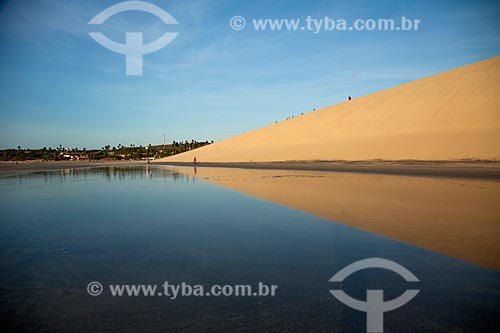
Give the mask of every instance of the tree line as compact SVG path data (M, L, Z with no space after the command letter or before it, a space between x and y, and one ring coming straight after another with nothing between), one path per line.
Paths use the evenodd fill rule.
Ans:
M187 141L181 142L174 141L170 144L158 145L137 146L133 144L126 146L120 144L112 147L109 145L104 146L99 149L76 148L68 148L61 145L55 148L49 147L45 147L38 149L23 148L19 146L15 149L8 149L0 150L0 161L15 161L38 160L52 161L67 160L128 160L155 159L170 156L181 153L213 143L213 141L199 141L191 140L191 142Z

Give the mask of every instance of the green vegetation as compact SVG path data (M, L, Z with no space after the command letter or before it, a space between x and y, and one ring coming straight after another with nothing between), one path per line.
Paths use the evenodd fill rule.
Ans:
M90 149L92 150L74 148L70 149L60 145L56 148L46 147L39 149L24 149L19 146L15 149L8 149L0 150L0 161L7 161L45 160L47 161L72 160L138 160L150 158L155 159L174 155L204 146L214 142L212 141L199 142L194 140L190 141L180 142L173 141L172 144L160 145L136 146L132 144L128 147L119 144L116 148L109 145L105 146L100 149Z

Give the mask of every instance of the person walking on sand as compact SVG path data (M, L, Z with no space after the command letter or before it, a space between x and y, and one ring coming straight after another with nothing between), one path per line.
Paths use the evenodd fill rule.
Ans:
M197 164L197 159L195 156L193 160L193 165L196 166Z

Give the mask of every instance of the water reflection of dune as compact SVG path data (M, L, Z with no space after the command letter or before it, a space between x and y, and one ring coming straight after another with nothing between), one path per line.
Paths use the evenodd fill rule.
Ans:
M497 202L500 197L500 182L472 180L338 173L297 171L232 169L226 168L198 168L197 173L198 178L266 200L311 213L317 216L432 250L436 251L495 269L500 269L500 209ZM174 168L192 174L193 170L189 168Z

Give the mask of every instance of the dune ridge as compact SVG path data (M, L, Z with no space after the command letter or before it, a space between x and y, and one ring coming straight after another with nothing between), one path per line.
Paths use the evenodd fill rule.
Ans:
M191 151L159 160L159 162L191 162L195 156L199 162L260 162L283 161L338 160L355 161L380 159L385 160L500 160L500 99L497 94L500 89L500 56L472 64L318 110Z

